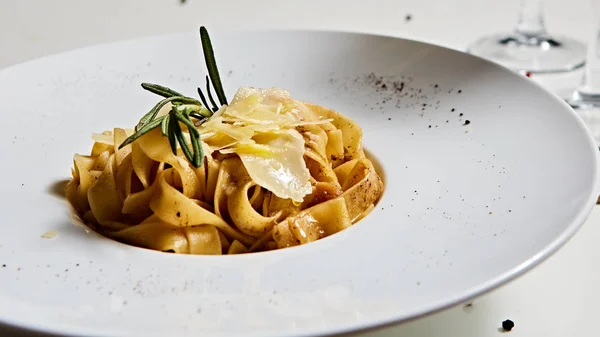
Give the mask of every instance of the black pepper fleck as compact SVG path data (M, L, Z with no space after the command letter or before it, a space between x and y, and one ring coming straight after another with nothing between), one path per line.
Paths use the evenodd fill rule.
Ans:
M6 268L6 264L3 264L2 267L5 268Z
M387 119L390 121L393 119L391 117Z
M412 20L412 16L411 14L407 14L405 17L405 21L408 22Z
M459 115L461 118L464 114L463 113L459 113Z
M502 322L502 328L506 331L511 331L514 327L514 322L511 320L509 319Z
M455 110L455 108L453 108L452 107L451 112L454 112Z
M458 90L459 95L461 92L462 94L462 90Z
M431 124L430 126L429 124L428 128L432 128Z
M176 214L177 217L180 217L181 215L182 214L178 211Z
M469 125L471 123L470 120L465 120L464 125Z

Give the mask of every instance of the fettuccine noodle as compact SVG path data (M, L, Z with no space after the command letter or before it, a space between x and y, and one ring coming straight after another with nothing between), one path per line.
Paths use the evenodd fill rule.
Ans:
M162 251L184 254L235 254L284 248L309 243L339 232L360 220L375 206L383 191L383 182L362 149L362 129L352 120L333 110L291 99L286 91L275 89L266 90L241 88L228 106L223 106L205 123L198 127L205 155L203 165L197 168L185 159L180 148L176 156L172 151L168 139L156 128L122 149L117 148L134 131L119 128L92 136L95 141L89 156L75 155L71 181L67 188L67 198L79 218L89 227L105 236L131 245Z

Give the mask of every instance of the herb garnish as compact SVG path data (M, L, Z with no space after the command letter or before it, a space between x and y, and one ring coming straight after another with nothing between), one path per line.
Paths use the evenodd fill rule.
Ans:
M200 167L205 159L199 133L197 127L208 120L221 106L226 105L227 101L220 78L212 46L208 32L203 25L200 29L200 34L204 56L208 73L206 77L206 93L211 104L210 108L202 90L198 86L198 92L201 101L181 94L169 88L156 84L142 83L142 88L164 98L141 118L135 128L135 133L126 139L119 147L120 149L128 145L155 128L160 127L161 133L168 138L173 153L177 155L178 143L185 156L194 167ZM159 112L168 103L173 105L168 114L156 118ZM189 132L192 148L190 149L180 123L184 124ZM219 106L215 101L211 92L211 83L219 102Z

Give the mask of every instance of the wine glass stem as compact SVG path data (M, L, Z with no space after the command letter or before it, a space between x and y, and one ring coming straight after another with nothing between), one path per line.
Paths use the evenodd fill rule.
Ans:
M596 4L595 1L592 1L592 9L594 14L593 16L591 34L589 37L583 81L582 85L579 90L583 94L600 96L600 62L599 53L600 31L600 4Z
M546 31L543 17L542 8L543 0L522 0L521 10L519 16L516 28L516 33L526 37L537 37L545 35Z

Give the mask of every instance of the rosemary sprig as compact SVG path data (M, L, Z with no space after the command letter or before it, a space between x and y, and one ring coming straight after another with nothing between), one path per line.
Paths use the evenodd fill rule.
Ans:
M200 167L203 162L204 155L201 143L201 137L197 127L208 120L219 108L211 93L211 83L221 106L227 104L226 98L219 75L213 49L208 32L205 27L200 27L200 35L208 73L206 77L206 93L211 104L210 108L203 91L198 86L198 92L201 102L194 98L185 96L167 87L150 83L142 83L142 88L164 98L141 118L135 128L135 133L129 137L120 145L119 149L130 144L152 130L159 127L162 135L168 138L172 152L177 155L179 146L190 163L195 167ZM168 113L159 117L158 114L163 107L170 103L172 106ZM191 143L190 147L180 124L184 124L190 136Z

